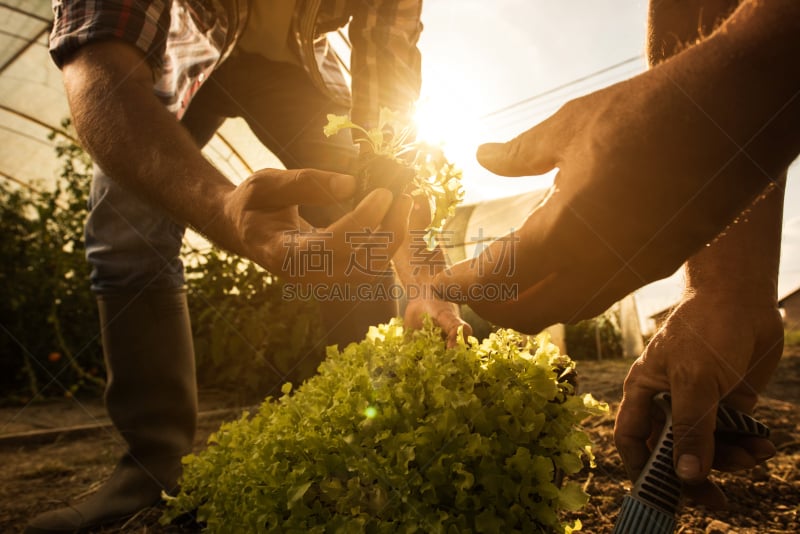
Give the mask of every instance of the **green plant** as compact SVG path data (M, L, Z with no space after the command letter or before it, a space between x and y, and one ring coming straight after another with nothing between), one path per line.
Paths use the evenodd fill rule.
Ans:
M84 257L83 232L92 162L69 135L52 133L49 137L62 164L60 176L48 190L43 183L20 183L7 180L0 181L0 253L4 259L0 273L0 352L3 356L0 366L0 374L6 398L24 401L40 396L77 393L83 391L103 391L102 355L97 334L97 316L93 298L89 290L89 268ZM65 132L69 132L70 122L61 122Z
M185 264L197 364L198 382L207 387L216 387L238 392L241 402L254 402L279 389L287 381L298 384L313 374L324 356L324 338L316 302L282 299L283 282L248 260L211 248L204 251L185 244L183 254Z
M793 347L800 346L800 330L787 330L785 332L784 345L787 347Z
M566 349L571 357L577 360L607 358L619 358L623 355L622 342L622 337L618 319L611 313L607 313L594 318L582 321L572 325L565 325L565 339Z
M461 185L462 173L457 167L448 161L440 148L423 142L412 141L412 128L402 122L401 115L386 108L381 108L378 126L367 129L352 122L347 116L330 114L324 132L326 136L334 135L344 129L352 129L358 132L356 140L370 146L370 151L363 156L358 172L360 180L356 200L360 200L368 192L377 187L386 187L396 194L405 190L408 185L413 185L412 195L421 196L429 203L432 218L424 237L429 249L433 249L436 244L436 235L441 232L447 219L455 213L456 206L464 199L464 191Z
M165 522L192 510L211 532L404 532L437 533L464 532L569 532L580 529L580 523L563 524L558 511L579 509L589 498L576 482L561 483L559 474L573 475L593 460L588 436L578 425L585 417L605 412L608 408L588 395L577 396L570 381L574 364L543 337L531 340L509 330L501 330L480 343L474 338L447 350L438 329L429 320L423 329L406 333L398 321L372 328L364 341L349 345L342 353L331 348L318 373L293 393L287 384L278 402L268 398L255 415L224 424L211 438L208 449L185 458L180 494L169 499Z
M0 384L5 402L24 403L37 398L76 394L99 395L104 389L104 367L95 299L89 288L90 266L86 263L83 235L92 169L91 159L74 140L68 119L62 122L63 132L49 135L61 165L60 174L52 184L0 180L0 253L5 260L0 268ZM312 373L325 353L315 303L283 300L281 282L252 263L210 247L201 251L187 244L182 252L186 268L199 383L202 387L234 387L244 401L259 400L288 380L297 384Z

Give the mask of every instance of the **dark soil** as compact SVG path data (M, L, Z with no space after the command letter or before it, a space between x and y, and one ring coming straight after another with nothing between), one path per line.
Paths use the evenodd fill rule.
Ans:
M800 346L787 349L771 385L756 410L755 416L771 427L778 454L764 465L752 470L735 474L718 474L714 477L729 499L729 510L712 511L697 507L685 506L678 520L678 533L751 534L800 532L800 353ZM111 471L123 448L120 440L110 428L69 435L44 443L3 440L2 434L22 431L20 409L3 409L0 416L0 533L21 532L27 520L33 515L75 500L92 491ZM584 533L610 533L622 499L630 487L612 440L613 414L621 396L621 384L630 362L618 360L600 361L580 361L578 365L580 388L612 406L611 415L585 422L594 442L597 468L578 477L592 496L587 508L569 518L581 519ZM96 422L97 401L78 404L73 400L25 409L26 416L39 409L63 426L84 424L88 413ZM181 527L158 525L160 509L150 509L122 524L107 528L102 532L153 533L187 531ZM217 428L225 414L201 418L196 445L198 450L205 446L206 437ZM206 397L205 408L218 408L226 402L218 395ZM227 413L227 417L235 417L236 411Z
M800 347L787 348L770 385L756 408L754 416L770 427L772 440L779 453L766 463L751 470L734 473L713 473L712 478L722 489L728 500L728 510L711 510L686 504L677 519L677 532L688 534L777 534L800 532ZM581 477L587 491L592 497L587 507L575 515L583 524L583 531L594 533L611 533L622 500L632 486L625 475L621 460L613 444L613 420L622 392L621 381L627 371L628 362L614 360L605 362L583 361L579 363L580 388L609 403L611 409L609 415L586 423L593 439L597 468Z

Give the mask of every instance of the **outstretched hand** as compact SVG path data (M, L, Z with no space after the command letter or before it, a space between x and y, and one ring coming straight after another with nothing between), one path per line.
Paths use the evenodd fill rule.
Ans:
M740 439L733 443L715 442L714 431L718 403L722 402L745 413L752 413L759 393L763 391L781 356L783 345L782 319L774 305L749 306L730 294L723 297L729 302L715 301L701 295L694 295L682 301L631 368L624 384L624 393L615 424L615 442L631 479L635 480L649 457L648 440L656 440L658 430L654 425L653 395L661 391L671 391L676 473L687 485L687 492L696 502L719 506L724 505L724 497L707 478L711 468L730 471L750 468L774 455L775 449L768 440L755 438Z
M715 45L711 39L638 76L567 103L551 117L507 143L481 145L477 155L482 166L502 176L539 175L557 167L559 172L547 197L535 207L516 235L487 248L478 258L459 263L438 277L438 287L457 286L463 296L472 284L518 284L518 298L509 302L467 301L479 314L496 323L534 333L555 322L571 322L594 316L631 291L674 272L688 258L717 235L770 183L756 165L755 155L741 153L740 146L750 137L750 124L729 124L725 101L729 95L706 79L717 74L722 81L733 74L714 71Z
M224 213L232 228L231 249L255 261L273 273L289 281L301 281L309 283L339 282L356 283L385 272L394 253L402 243L406 233L412 201L407 195L395 200L387 189L375 189L356 208L325 228L315 228L298 214L298 204L313 205L335 204L351 197L355 190L355 179L351 176L309 169L287 170L266 169L255 173L229 193L225 202Z

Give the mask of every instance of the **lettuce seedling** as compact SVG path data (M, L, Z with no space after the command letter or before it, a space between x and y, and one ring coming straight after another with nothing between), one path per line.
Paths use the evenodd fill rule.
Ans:
M429 204L432 218L424 236L428 248L432 250L436 244L436 237L442 230L447 219L455 213L455 208L464 199L464 191L461 184L462 171L448 161L440 147L413 140L412 128L402 123L400 114L383 107L380 112L378 126L368 129L352 122L346 115L327 114L328 122L324 129L325 136L332 136L344 129L355 129L354 140L368 144L370 150L360 155L357 173L358 184L355 199L359 203L366 194L377 188L387 188L396 195L410 190L411 195L425 197Z
M510 330L500 330L481 342L472 337L448 349L439 329L428 320L422 330L406 331L398 319L371 329L365 339L340 350L332 346L318 373L293 392L287 383L279 400L267 399L255 414L224 424L209 440L210 446L199 454L186 457L178 495L169 499L165 521L193 511L209 532L378 532L452 533L457 532L539 532L568 533L581 529L580 521L564 522L562 512L580 509L589 499L579 483L567 479L593 461L589 437L579 424L588 416L603 414L609 408L588 395L577 395L572 381L575 364L543 336L531 339Z

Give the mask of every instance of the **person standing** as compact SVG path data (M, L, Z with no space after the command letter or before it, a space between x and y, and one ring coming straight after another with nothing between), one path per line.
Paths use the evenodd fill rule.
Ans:
M351 172L359 153L345 133L329 139L322 135L327 113L350 113L354 121L375 126L382 106L409 117L420 86L420 55L416 45L421 29L419 0L324 2L317 0L123 0L77 1L53 0L55 19L50 41L51 55L61 70L76 131L95 164L86 234L87 257L92 267L91 286L97 297L108 380L106 403L111 419L129 448L104 486L83 502L41 514L30 521L26 532L76 532L118 520L158 502L163 491L173 491L181 469L180 459L192 449L197 408L193 348L179 250L185 227L190 226L223 249L249 258L284 279L316 283L390 284L393 275L384 273L393 255L405 262L411 197L374 190L356 206L349 205L357 186ZM235 186L204 158L200 150L227 117L243 117L259 140L285 164L287 170L264 169ZM322 302L329 342L342 344L361 338L369 326L396 314L396 303L377 299L369 302ZM430 298L409 304L410 313L430 313L448 333L463 325L455 306ZM348 23L351 46L351 92L324 34ZM333 259L324 273L295 271L299 255L319 241ZM384 247L374 272L358 278L350 266L364 260L365 243ZM364 236L357 248L347 238L354 233Z

